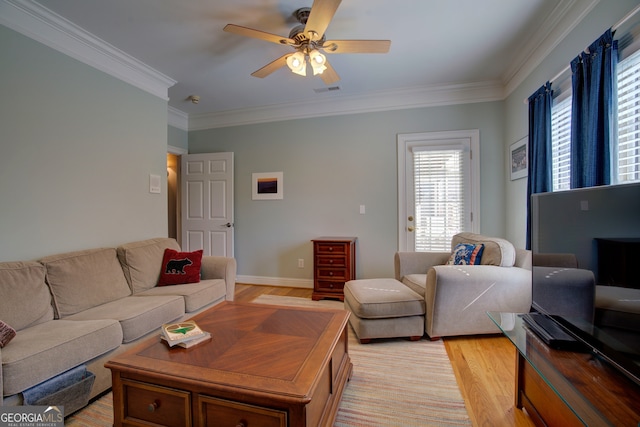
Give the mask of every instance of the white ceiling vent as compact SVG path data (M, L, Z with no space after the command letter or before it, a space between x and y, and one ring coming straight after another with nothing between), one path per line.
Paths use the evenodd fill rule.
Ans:
M330 86L332 87L317 88L313 90L317 93L321 93L339 91L341 87L337 86Z

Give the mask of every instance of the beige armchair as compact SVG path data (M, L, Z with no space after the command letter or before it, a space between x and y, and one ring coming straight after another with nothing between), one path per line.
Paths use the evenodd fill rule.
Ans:
M532 290L531 255L530 251L515 249L511 243L503 239L489 237L471 233L461 233L453 237L451 244L452 252L396 252L395 257L395 278L425 298L426 305L425 324L425 331L432 339L448 336L499 333L500 331L487 315L487 311L508 312L529 312L532 300ZM446 265L454 249L459 243L484 244L484 249L480 265Z

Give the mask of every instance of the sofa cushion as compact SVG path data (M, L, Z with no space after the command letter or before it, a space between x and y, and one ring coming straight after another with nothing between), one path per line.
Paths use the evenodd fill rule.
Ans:
M514 265L516 253L515 247L508 241L500 238L490 237L468 232L463 232L453 236L451 243L452 252L459 243L480 244L484 244L483 254L481 260L481 265L495 265L505 267L510 267Z
M175 320L184 315L184 301L181 296L130 296L82 311L66 318L72 320L113 319L119 321L123 333L122 342L127 343L135 340L155 330L160 331L161 325Z
M155 287L158 283L160 275L164 253L166 248L173 249L179 251L180 247L174 238L156 238L141 241L133 242L122 245L117 248L117 254L126 278L134 294Z
M196 283L200 281L200 273L202 261L203 250L199 250L191 252L181 252L167 248L164 253L158 286L176 285L192 283Z
M28 326L52 320L54 315L50 292L45 282L45 269L42 264L32 261L25 262L0 262L0 319L10 325L18 331Z
M2 349L2 366L3 394L8 396L22 391L118 347L122 341L122 332L118 322L111 320L98 320L82 322L67 320L52 320L20 331L9 345Z
M114 248L100 248L73 252L55 255L44 258L39 261L46 267L46 280L50 287L58 317L62 318L102 304L110 302L130 295L131 291L128 285L119 262Z
M226 283L224 279L212 279L208 280L203 280L198 283L180 285L158 286L137 294L136 296L178 295L184 297L185 311L189 313L196 311L205 306L213 303L219 300L225 299L226 293Z
M459 243L454 249L452 254L447 263L449 265L477 265L481 264L482 255L484 250L484 244L479 244Z
M417 294L397 280L388 278L379 278L377 279L368 279L352 280L345 283L344 290L344 299L353 314L362 319L371 319L392 318L423 315L425 311L425 303L424 298Z

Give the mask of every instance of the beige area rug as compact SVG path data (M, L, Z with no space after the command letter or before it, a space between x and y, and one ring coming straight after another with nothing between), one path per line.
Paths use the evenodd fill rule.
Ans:
M344 392L334 426L338 427L415 426L472 426L470 421L449 360L443 342L424 340L413 342L403 339L381 340L364 345L359 343L354 333L350 330L349 343L349 352L354 368L352 377ZM64 425L95 427L112 426L112 398L110 392L67 420ZM255 299L255 303L340 309L344 308L342 302L329 300L314 301L302 298L263 295Z

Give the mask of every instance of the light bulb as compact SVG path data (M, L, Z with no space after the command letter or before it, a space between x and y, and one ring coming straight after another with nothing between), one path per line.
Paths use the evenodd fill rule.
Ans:
M309 54L310 62L314 72L314 75L322 74L327 67L325 66L326 60L325 56L317 50L313 49Z
M300 52L295 52L295 53L287 57L286 61L288 66L291 70L293 72L302 76L306 76L306 63L304 54Z

